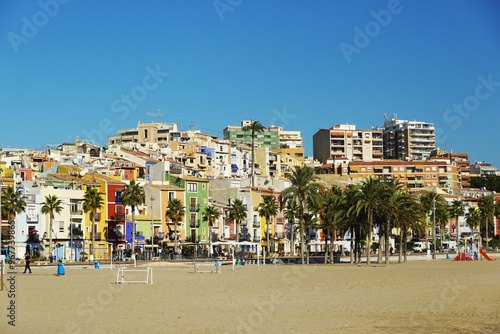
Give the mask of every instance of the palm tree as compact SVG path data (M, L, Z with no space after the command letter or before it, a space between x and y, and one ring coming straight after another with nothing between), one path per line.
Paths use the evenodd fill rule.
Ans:
M443 238L444 234L445 226L449 221L450 217L449 213L449 209L448 205L441 203L440 202L436 209L436 220L438 223L440 227L440 253L443 253Z
M270 254L270 245L269 224L271 219L277 215L278 211L278 206L276 203L275 197L272 195L262 195L262 199L263 201L259 204L259 208L258 212L260 217L265 217L266 221L266 243L267 253Z
M430 213L430 217L434 223L435 218L434 216L435 212L434 208L438 207L439 203L445 203L445 199L442 195L435 192L436 191L432 191L420 197L420 202L425 213ZM428 235L427 220L426 222L425 227L426 237L426 247L429 251ZM432 235L434 238L435 232L435 226L433 225Z
M310 229L315 230L319 227L318 222L319 221L316 213L308 212L304 214L304 222L303 226L307 233L306 232L307 237L305 241L307 245L306 251L307 253L306 263L308 264L310 263L309 258L310 260Z
M286 175L286 178L291 182L291 186L283 190L280 195L280 202L288 200L294 200L298 202L299 206L299 231L301 246L301 261L304 265L304 254L305 250L304 245L304 209L306 201L310 198L313 199L317 197L318 191L322 186L314 182L315 171L312 167L304 166L305 167L295 166L291 173Z
M60 214L63 208L62 206L63 202L55 195L48 195L42 203L41 212L44 214L49 214L50 221L49 228L49 238L48 255L50 258L50 262L53 262L52 253L51 254L52 248L52 241L53 225L54 213Z
M178 254L178 238L177 229L178 221L181 220L185 213L185 208L183 205L182 201L178 199L171 199L173 200L169 201L168 206L166 213L167 218L168 218L174 222L174 238L175 242L174 249L175 253Z
M292 199L286 201L286 207L284 213L284 217L289 221L290 225L290 243L291 253L294 257L295 255L294 234L294 228L295 220L297 219L298 215L298 205L296 201ZM283 211L283 203L281 203L281 208Z
M422 221L422 209L421 207L413 195L403 192L399 192L398 199L394 202L398 204L395 206L394 219L395 225L399 227L400 231L399 238L399 255L398 262L402 263L403 248L404 250L404 262L407 262L407 254L406 250L407 234L410 228L417 231L419 233L423 233L423 226L420 222ZM424 219L425 215L423 215Z
M493 223L494 219L495 211L495 198L492 194L488 196L484 197L483 198L479 205L480 212L482 217L484 221L485 229L486 249L488 249L489 245L489 226Z
M1 194L1 211L0 216L6 216L9 222L9 225L14 223L15 218L16 214L21 212L25 210L26 205L25 198L20 191L16 189L12 186L8 186L5 190L0 188ZM2 245L1 232L0 232L0 250ZM1 229L1 217L0 219L0 231ZM11 255L14 256L14 254Z
M221 215L217 208L215 206L209 205L205 208L205 210L202 214L202 218L203 220L208 222L208 226L209 232L208 230L209 236L209 248L212 240L212 229L213 225L217 219L219 219L220 215Z
M359 228L360 216L356 212L356 210L351 210L351 208L355 207L357 203L357 199L356 197L359 190L357 186L350 184L345 188L343 193L344 201L344 207L345 217L344 226L345 230L349 230L350 236L350 263L355 263L359 262L357 256L357 251L359 243L359 234L355 239L355 235Z
M92 238L91 255L94 255L95 232L95 222L98 210L102 208L104 204L104 200L102 196L99 192L97 188L88 188L84 196L83 207L83 211L91 213L92 221L91 234Z
M450 218L455 219L456 230L457 232L457 237L456 239L458 244L460 236L459 235L459 225L458 218L464 215L465 211L465 208L463 202L459 200L455 199L456 200L453 200L452 204L449 208L449 212Z
M356 196L358 200L357 205L353 209L358 213L364 211L368 216L367 244L367 265L371 264L370 263L370 255L373 224L374 212L378 206L383 204L383 198L381 195L382 187L381 178L376 178L370 177L362 181L359 191Z
M320 205L318 207L320 214L320 227L324 230L325 240L325 252L324 263L327 264L328 254L330 255L330 264L333 264L333 254L334 246L333 244L335 240L336 230L340 225L344 217L344 200L340 188L335 187L320 193L321 197ZM328 240L330 238L330 245L329 247Z
M474 228L478 227L481 219L481 215L479 209L475 207L471 207L465 215L467 225L468 225L472 232L473 230L474 232ZM473 238L473 233L471 235Z
M240 199L235 199L231 205L229 217L230 219L235 221L236 226L236 242L240 241L239 240L239 232L242 219L243 220L247 218L247 205Z
M251 120L249 125L242 127L242 131L251 131L252 143L251 142L252 147L251 168L251 186L254 187L254 155L254 143L255 135L256 133L260 133L264 131L264 128L260 122Z
M144 188L137 183L133 179L125 188L121 195L121 200L123 205L131 207L132 215L132 249L135 254L135 241L136 231L135 212L135 208L139 205L143 204L145 200Z

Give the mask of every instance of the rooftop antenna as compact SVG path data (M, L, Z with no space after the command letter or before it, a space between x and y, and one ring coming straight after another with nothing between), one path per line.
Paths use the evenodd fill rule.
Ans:
M387 121L387 113L384 113L384 120Z
M160 123L160 119L161 109L157 109L157 115L158 119L157 122Z

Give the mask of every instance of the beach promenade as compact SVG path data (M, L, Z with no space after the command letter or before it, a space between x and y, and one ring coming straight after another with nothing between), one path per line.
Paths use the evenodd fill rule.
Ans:
M14 277L7 285L13 282L16 297L10 298L5 290L0 294L0 305L3 312L0 323L0 333L168 333L426 333L500 333L499 297L500 261L462 262L440 259L432 261L410 261L406 264L376 265L353 265L344 263L332 265L260 265L237 266L233 272L230 265L222 266L222 274L194 274L192 265L179 263L154 266L154 284L115 284L117 269L67 266L65 275L57 277L55 267L33 267L33 274L23 274L19 267L17 274L8 274L7 278ZM13 299L15 307L15 327L8 324L8 308Z

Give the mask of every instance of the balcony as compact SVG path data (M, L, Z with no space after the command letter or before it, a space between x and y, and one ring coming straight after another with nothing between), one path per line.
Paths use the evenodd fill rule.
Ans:
M90 233L90 238L92 241L93 237L95 241L101 241L101 237L102 233L100 232L96 232L98 233Z
M190 227L193 228L198 228L200 225L200 220L193 220L195 221L190 221Z
M97 213L95 216L95 221L100 221L101 219L101 213ZM92 212L91 212L89 216L90 220L92 220L94 215Z
M257 228L261 226L261 225L260 221L254 221L253 223L253 227L257 227Z
M126 217L124 213L117 213L114 215L114 219L117 220L118 220L122 221L126 219Z
M199 212L200 210L200 205L198 204L194 206L190 206L189 208L190 212Z
M26 217L27 222L30 223L38 223L39 221L39 214L27 214Z

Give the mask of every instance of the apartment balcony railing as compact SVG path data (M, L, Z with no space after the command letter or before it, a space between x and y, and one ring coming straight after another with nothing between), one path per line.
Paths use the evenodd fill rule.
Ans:
M192 212L199 212L200 210L200 205L198 204L194 206L190 206L189 208L191 213Z
M124 213L117 213L114 215L114 219L117 220L125 220L126 217Z
M33 215L27 214L26 217L28 223L36 223L34 222L38 223L39 221L39 214L31 214Z
M41 243L40 238L38 233L33 232L31 233L30 233L27 239L27 242L30 243Z
M101 213L97 213L95 216L95 221L97 221L101 220ZM93 213L90 213L90 220L92 220L94 215Z
M253 223L253 227L260 227L261 225L260 221L254 221Z
M193 220L195 221L190 221L190 227L193 228L198 228L200 225L200 220Z
M71 210L71 214L74 215L82 215L84 214L83 210L79 210L78 209L74 210Z

